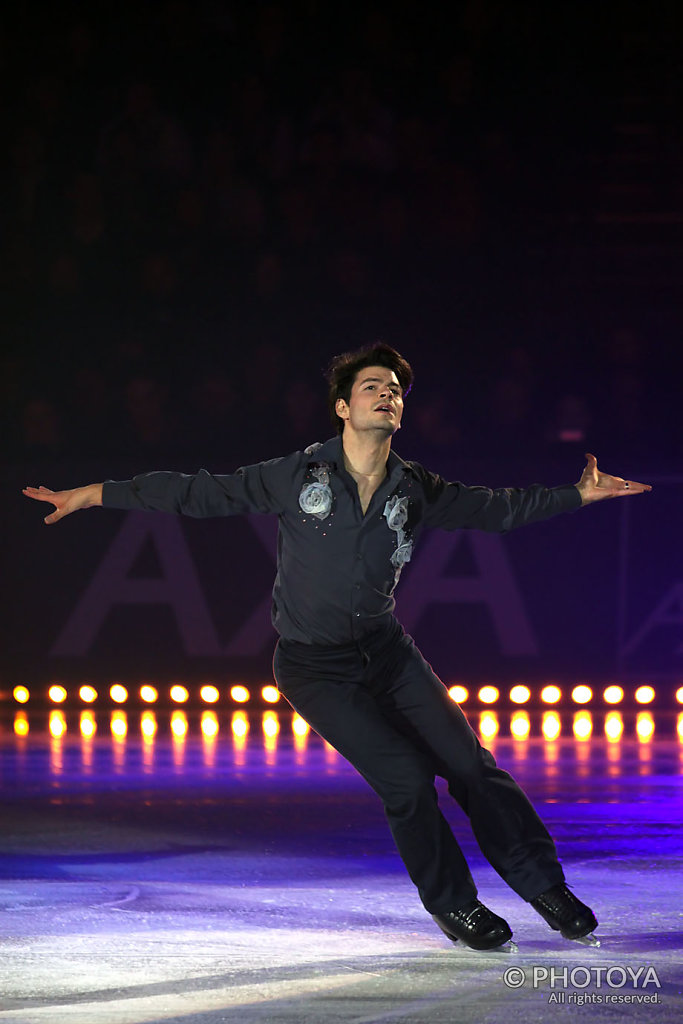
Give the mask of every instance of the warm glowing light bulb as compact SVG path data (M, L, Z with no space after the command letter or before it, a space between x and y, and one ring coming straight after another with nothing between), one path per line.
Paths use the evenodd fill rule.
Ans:
M205 711L202 713L200 725L203 736L210 739L216 737L219 731L219 726L218 719L214 711Z
M578 704L584 704L589 702L592 698L593 694L591 688L583 683L573 688L571 695L573 701Z
M603 698L605 702L612 705L620 703L624 697L624 691L622 687L617 685L610 685L603 691Z
M234 736L238 738L245 738L249 730L249 723L244 712L234 712L231 721L231 730Z
M115 711L111 713L110 725L110 729L113 736L116 740L121 740L125 738L128 730L127 717L125 711Z
M512 714L510 726L510 731L513 737L518 740L528 739L530 729L530 720L527 712L523 711L519 711Z
M151 711L144 711L141 717L140 726L141 732L145 740L149 741L153 739L156 734L158 728L155 713Z
M264 701L268 703L277 703L280 699L280 694L277 688L272 685L267 685L262 688L261 695Z
M188 701L189 697L189 692L185 686L177 684L171 687L170 694L171 699L176 703L184 703Z
M25 713L21 712L16 715L14 722L14 732L19 737L23 737L29 734L29 723Z
M478 692L478 698L482 703L491 704L496 702L499 697L499 692L497 688L493 686L488 685L481 688Z
M586 740L590 738L593 726L591 713L587 711L580 711L574 714L573 723L573 731L574 735L577 740Z
M112 685L109 692L111 700L119 704L125 703L128 698L128 690L122 685L117 683Z
M95 717L92 711L84 711L81 712L79 724L81 735L86 739L90 739L97 733L97 725Z
M448 689L449 697L455 702L460 704L466 702L469 696L468 691L463 685L453 685Z
M683 704L683 687L679 687L677 690L675 695L676 697L677 702Z
M13 696L14 700L18 703L23 704L28 702L30 698L30 693L28 689L24 686L16 686L13 690Z
M651 685L645 685L638 687L635 693L635 701L641 704L647 704L652 702L655 697L655 692Z
M97 700L98 694L97 690L90 685L81 685L79 692L79 696L82 701L86 703L92 703Z
M544 687L541 692L541 699L544 703L551 704L558 703L562 696L561 691L556 685L551 684Z
M218 702L220 695L219 691L215 686L207 684L202 686L200 690L200 698L206 703L210 703L212 704Z
M623 720L620 712L612 711L607 714L604 725L605 735L609 741L616 741L620 739L623 733Z
M295 714L292 719L292 730L294 734L300 737L307 736L311 728L306 721L297 714Z
M523 685L516 685L511 690L509 695L512 702L516 704L521 704L526 703L530 700L531 692L527 686Z
M60 738L67 732L67 725L63 713L60 711L51 711L49 718L49 732L53 738Z
M158 699L158 690L153 686L149 684L145 684L140 689L140 698L146 703L150 704L156 702Z
M554 740L558 738L561 732L561 721L559 715L554 711L548 711L543 713L542 720L542 732L546 740Z
M683 742L683 712L680 712L677 717L677 730L678 736L680 741Z
M188 722L185 713L181 711L174 711L171 717L170 726L172 732L175 737L180 739L185 737L188 731Z
M651 740L654 734L655 726L651 712L638 712L636 719L636 731L638 738L641 742L647 742Z
M249 701L250 697L250 691L244 686L240 685L236 685L231 688L230 693L231 699L237 703L245 703Z
M50 687L48 693L49 699L54 703L63 703L67 697L67 691L63 686L56 684L51 686Z
M489 711L481 713L479 721L479 731L484 738L488 740L492 739L498 734L499 728L498 718L495 712Z

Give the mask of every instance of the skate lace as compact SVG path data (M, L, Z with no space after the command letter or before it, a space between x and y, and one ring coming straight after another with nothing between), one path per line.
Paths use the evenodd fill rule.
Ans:
M565 887L550 893L543 894L540 898L547 908L558 917L565 917L572 916L578 911L582 911L585 909L583 904L569 889Z

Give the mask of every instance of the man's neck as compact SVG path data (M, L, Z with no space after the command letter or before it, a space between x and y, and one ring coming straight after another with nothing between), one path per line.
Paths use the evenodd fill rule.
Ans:
M342 435L342 443L345 466L352 476L373 477L384 478L391 445L391 436L381 435L374 433L359 434L352 431L347 424Z

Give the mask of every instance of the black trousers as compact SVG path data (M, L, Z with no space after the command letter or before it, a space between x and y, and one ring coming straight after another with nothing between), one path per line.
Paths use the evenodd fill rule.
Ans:
M564 878L553 841L525 794L508 773L498 767L492 754L482 747L460 708L450 698L445 687L409 637L394 619L389 627L370 634L359 643L341 647L314 646L280 639L274 655L274 674L280 691L305 721L352 764L381 798L394 841L427 911L438 914L462 906L478 893L459 845L438 806L434 782L437 774L447 780L449 792L469 817L478 845L495 870L527 902Z

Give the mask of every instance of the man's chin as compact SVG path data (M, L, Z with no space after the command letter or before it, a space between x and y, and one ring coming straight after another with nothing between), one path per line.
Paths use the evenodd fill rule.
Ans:
M398 423L389 420L378 425L372 425L369 429L373 432L382 437L391 437L400 427L400 422Z

